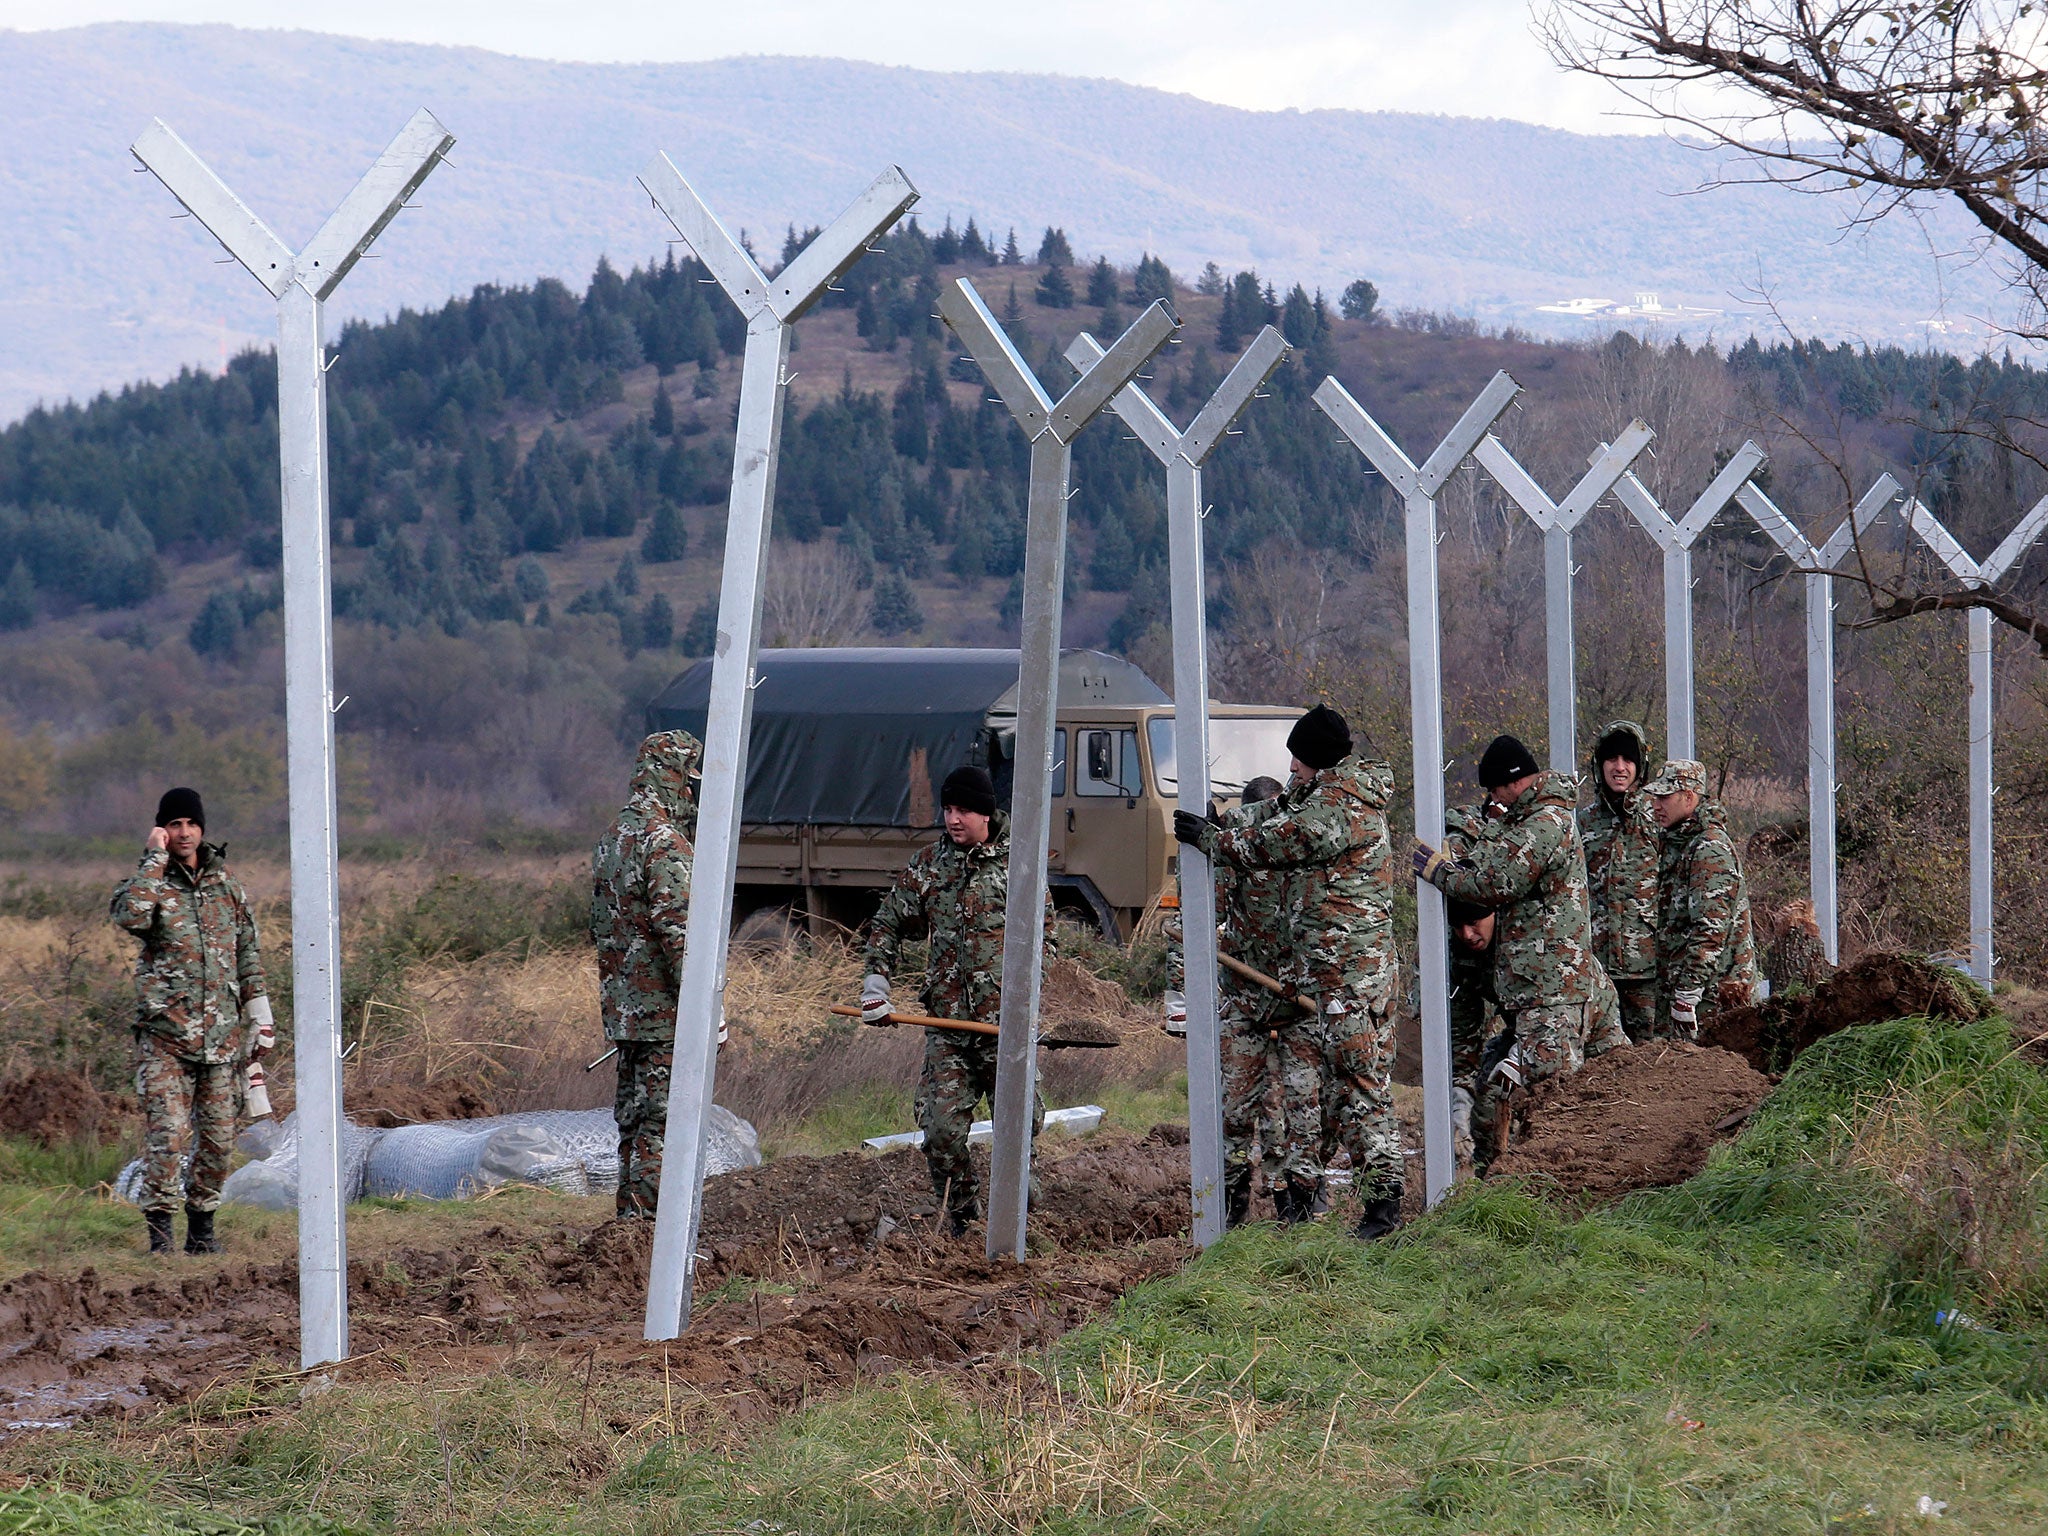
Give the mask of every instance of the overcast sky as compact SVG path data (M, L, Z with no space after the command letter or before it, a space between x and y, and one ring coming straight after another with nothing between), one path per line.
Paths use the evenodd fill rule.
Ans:
M753 0L711 5L659 0L352 0L344 6L291 10L291 17L318 17L324 30L375 38L458 45L555 60L663 62L700 60L750 53L788 53L852 58L942 70L1009 70L1111 77L1251 109L1320 108L1388 109L1503 117L1594 132L1640 131L1608 87L1560 73L1530 33L1529 0L1281 0L1253 6L1230 0L1033 0L971 7L931 0ZM0 0L0 26L27 30L119 20L278 26L287 12L270 0Z

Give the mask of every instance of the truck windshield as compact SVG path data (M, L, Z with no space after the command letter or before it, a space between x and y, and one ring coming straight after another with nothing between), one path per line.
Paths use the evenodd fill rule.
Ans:
M1210 778L1214 793L1235 796L1249 779L1263 775L1286 781L1291 755L1285 743L1295 720L1287 717L1246 718L1217 715L1209 722ZM1155 716L1148 722L1148 738L1159 792L1165 795L1177 794L1179 787L1172 716Z

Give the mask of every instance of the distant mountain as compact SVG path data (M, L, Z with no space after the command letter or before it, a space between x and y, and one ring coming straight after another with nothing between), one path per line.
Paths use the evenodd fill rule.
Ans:
M1936 316L1965 325L1996 308L1999 287L1983 264L1938 272L1931 251L1965 251L1969 230L1946 211L1843 235L1853 205L1749 186L1692 194L1718 163L1706 152L1654 138L1577 135L1505 121L1331 111L1254 113L1109 81L1007 74L942 74L823 59L755 58L665 66L555 64L463 50L217 27L109 25L0 36L0 230L0 415L201 364L269 336L262 293L189 223L172 223L169 194L132 168L126 147L153 115L163 117L290 241L303 240L416 106L429 105L458 138L454 153L336 297L336 318L436 302L477 285L559 274L578 286L601 253L623 266L659 254L667 231L632 183L652 151L666 148L725 217L772 250L786 225L825 222L885 163L899 162L922 191L926 224L973 215L1000 235L1014 225L1030 249L1045 224L1063 225L1077 249L1128 261L1150 249L1188 275L1207 259L1337 291L1354 276L1372 277L1390 308L1431 308L1568 333L1587 322L1536 314L1537 305L1587 297L1719 310L1722 337L1778 328L1751 300L1761 290L1799 334L1911 343Z

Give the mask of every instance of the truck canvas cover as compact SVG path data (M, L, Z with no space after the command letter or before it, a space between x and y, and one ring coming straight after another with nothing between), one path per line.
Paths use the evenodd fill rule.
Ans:
M756 825L932 826L939 820L938 786L952 769L970 760L998 771L1002 765L988 761L991 730L1005 756L1013 730L1020 653L1013 649L877 648L764 649L759 655L743 820ZM1059 707L1089 705L1140 706L1167 703L1166 694L1132 663L1102 653L1076 650L1061 654ZM707 658L677 677L647 706L647 730L683 729L704 737L713 664Z

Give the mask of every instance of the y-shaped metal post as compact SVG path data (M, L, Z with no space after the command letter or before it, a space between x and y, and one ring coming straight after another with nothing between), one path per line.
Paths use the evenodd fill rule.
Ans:
M712 1100L761 617L762 592L787 379L785 370L794 322L915 202L918 195L900 169L890 167L772 280L730 234L665 154L656 154L639 179L657 207L746 317L747 327L706 730L705 753L661 1182L647 1296L645 1338L675 1338L688 1325L704 1165L706 1111Z
M1444 780L1440 602L1437 554L1437 494L1512 402L1520 387L1503 371L1497 374L1419 469L1333 376L1316 390L1314 400L1405 499L1410 689L1416 836L1441 842L1444 826ZM1448 934L1444 897L1433 886L1417 880L1419 987L1424 1078L1424 1135L1426 1196L1432 1206L1451 1190L1455 1173L1451 1133Z
M1209 798L1205 590L1201 526L1203 512L1201 466L1289 351L1280 332L1265 326L1183 433L1134 382L1114 397L1111 407L1167 468L1170 587L1174 659L1175 751L1179 808L1199 816L1207 813ZM1224 1233L1223 1162L1217 968L1217 919L1209 860L1197 847L1180 845L1178 859L1185 978L1193 1241L1204 1247ZM1066 359L1083 373L1103 359L1103 348L1085 331L1067 348Z
M1030 471L1011 823L986 1253L990 1261L1005 1254L1021 1262L1025 1254L1035 1076L1035 1038L1041 985L1043 908L1046 899L1052 765L1072 439L1170 338L1179 325L1163 302L1155 301L1055 404L966 278L942 291L939 310L1031 440Z
M1969 724L1971 966L1974 975L1988 987L1994 978L1993 911L1992 798L1996 792L1993 765L1993 615L1979 607L1967 611L1970 691ZM1956 576L1973 588L1990 589L2010 572L2048 524L2048 496L2035 505L1988 559L1979 564L1916 497L1908 504L1908 524Z
M1496 436L1489 432L1473 455L1544 534L1545 560L1547 680L1550 768L1561 773L1577 772L1576 721L1575 636L1572 583L1574 573L1572 539L1575 528L1610 490L1656 434L1638 418L1599 456L1562 503L1554 503Z
M322 304L455 142L431 113L420 110L301 251L293 252L159 119L137 138L131 152L276 300L286 668L295 1061L299 1135L299 1279L303 1367L340 1360L348 1355L344 1200L340 1187L340 972L325 382Z
M1833 577L1828 574L1866 528L1899 498L1902 488L1892 476L1884 473L1854 506L1849 516L1817 549L1753 481L1745 482L1736 495L1739 503L1790 560L1805 573L1807 667L1810 897L1828 961L1835 964L1839 957L1839 920L1836 842L1836 755L1833 617Z
M1694 659L1691 550L1697 539L1729 503L1766 455L1753 443L1745 441L1680 520L1673 521L1632 472L1621 477L1615 493L1663 551L1667 698L1667 758L1688 759L1696 758Z

